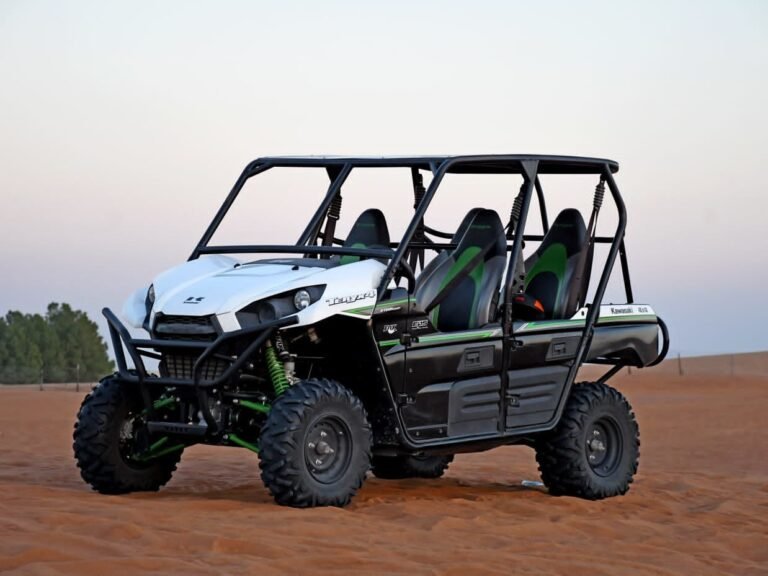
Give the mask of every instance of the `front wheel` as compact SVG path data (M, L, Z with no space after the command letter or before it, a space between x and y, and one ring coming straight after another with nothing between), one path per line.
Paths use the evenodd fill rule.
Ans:
M536 456L543 481L552 495L571 495L593 500L626 494L638 469L639 447L639 429L630 405L624 396L612 387L601 383L583 383L573 387L559 424L552 432L538 440L536 444Z
M156 491L170 480L181 457L183 446L169 442L167 438L150 438L143 421L141 399L135 387L127 386L114 375L103 379L93 391L86 396L79 410L73 436L74 455L82 477L93 489L105 494L119 494L137 491Z
M278 503L296 507L327 506L346 506L361 486L370 466L371 431L364 408L360 400L339 383L325 379L309 379L295 384L275 400L260 435L260 468L263 482Z

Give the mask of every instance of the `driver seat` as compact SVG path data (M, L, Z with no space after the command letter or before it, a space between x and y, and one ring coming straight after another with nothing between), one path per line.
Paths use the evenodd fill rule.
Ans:
M350 248L389 248L390 237L385 217L381 210L373 208L362 212L351 228L349 233L343 243L343 247ZM349 255L342 255L339 259L339 264L342 265L359 261L362 257Z
M494 320L500 286L506 262L506 241L504 228L497 213L490 209L474 208L465 217L451 241L457 247L452 250L445 250L427 265L417 279L415 294L417 305L429 314L432 323L439 331L456 331L476 328Z

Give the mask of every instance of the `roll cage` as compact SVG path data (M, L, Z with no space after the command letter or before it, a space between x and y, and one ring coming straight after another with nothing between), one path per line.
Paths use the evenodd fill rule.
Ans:
M618 212L618 223L614 236L594 236L593 243L610 244L609 252L586 319L585 338L575 365L579 365L586 343L599 313L599 308L617 257L619 257L627 303L634 303L624 240L626 225L626 208L613 176L618 170L618 163L613 160L581 157L542 155L474 155L464 156L363 157L265 157L254 160L244 170L190 256L189 261L208 254L245 254L278 253L325 257L333 255L346 255L387 259L389 263L378 289L379 300L398 271L412 274L406 258L413 251L428 249L437 250L454 247L449 243L438 243L425 240L424 231L443 239L451 236L424 225L424 216L444 177L447 173L466 174L520 174L524 181L518 195L518 217L511 243L507 249L510 254L502 303L502 326L506 337L512 336L512 298L514 267L521 256L524 241L541 241L549 229L549 224L545 196L539 177L544 174L578 175L597 174L608 187ZM302 168L313 167L326 169L330 182L325 197L296 243L292 245L210 245L210 241L247 181L254 176L276 167ZM339 219L342 187L354 168L409 168L413 176L415 203L413 216L401 240L390 244L391 250L334 246L342 241L334 237L335 221ZM526 235L525 228L529 207L534 193L538 199L543 235ZM430 172L434 177L425 190L421 184L421 170Z

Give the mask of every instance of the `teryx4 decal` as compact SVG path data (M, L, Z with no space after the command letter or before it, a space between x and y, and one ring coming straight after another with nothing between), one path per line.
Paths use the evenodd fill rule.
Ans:
M353 295L339 297L335 297L327 299L325 301L327 305L332 306L340 304L350 304L358 301L376 297L376 290L371 290L366 292Z

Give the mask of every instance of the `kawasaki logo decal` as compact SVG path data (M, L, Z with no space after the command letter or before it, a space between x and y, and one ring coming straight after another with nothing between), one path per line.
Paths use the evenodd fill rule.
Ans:
M619 308L617 307L611 307L610 310L612 314L632 314L634 311L632 307ZM643 310L641 311L647 311L647 309Z

